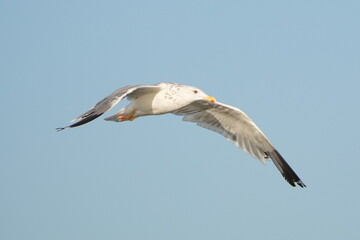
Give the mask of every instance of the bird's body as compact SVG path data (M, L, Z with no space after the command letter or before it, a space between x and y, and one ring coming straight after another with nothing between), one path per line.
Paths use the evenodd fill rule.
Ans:
M200 126L219 133L249 154L265 163L267 159L271 158L276 166L288 182L293 186L297 184L303 188L305 185L287 163L263 133L249 117L244 112L239 109L216 101L216 99L206 94L201 90L195 87L173 83L161 83L153 85L141 85L127 86L117 90L99 102L91 109L74 120L76 122L69 126L56 129L59 130L79 126L93 120L112 108L125 97L129 99L131 103L110 117L105 118L105 120L120 122L125 121L130 121L142 116L155 115L170 113L183 116L184 121L196 122Z
M129 105L122 109L116 114L106 119L107 120L112 120L116 121L116 117L119 115L126 115L130 114L135 110L134 117L137 117L151 115L159 115L173 112L180 108L189 105L191 102L191 98L190 100L185 97L187 94L192 92L193 87L186 86L178 84L161 83L152 87L149 86L145 88L139 89L128 95L127 97L131 102ZM198 95L206 96L204 92L200 93L198 89Z

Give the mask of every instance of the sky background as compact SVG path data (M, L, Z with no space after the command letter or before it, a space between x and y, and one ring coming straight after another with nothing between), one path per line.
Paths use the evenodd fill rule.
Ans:
M298 0L266 1L34 1L0 0L0 100L2 109L0 144L0 239L12 240L29 239L45 240L54 239L127 239L131 240L238 239L360 239L360 190L358 185L360 146L359 140L360 104L360 1L302 1ZM54 128L64 126L117 88L134 84L151 84L160 82L174 82L196 86L220 101L242 109L256 122L308 187L304 189L291 187L282 177L272 162L263 165L215 133L181 121L181 117L170 115L139 118L132 122L116 123L104 121L100 118L79 128L56 132ZM105 115L109 116L124 105L126 101Z

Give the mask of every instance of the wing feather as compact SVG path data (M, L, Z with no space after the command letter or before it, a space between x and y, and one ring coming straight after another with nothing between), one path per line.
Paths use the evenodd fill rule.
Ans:
M272 145L261 131L245 113L239 109L220 103L213 103L211 109L209 106L207 109L184 116L183 120L186 121L195 122L200 126L219 133L221 134L236 145L241 148L246 152L265 163L267 156L264 152L273 149Z
M200 110L191 112L189 111L179 111L175 114L181 115L185 115L183 119L184 121L195 122L200 126L219 133L232 142L237 146L254 157L265 163L268 158L271 158L276 166L287 181L294 187L295 183L302 187L305 187L305 185L291 168L280 154L274 147L257 125L240 109L218 102L209 104L207 101L201 101L205 104L203 108L199 107L202 103L198 100L196 104ZM191 106L187 106L185 110L193 108Z
M73 124L65 127L57 128L58 131L79 126L89 122L97 118L114 107L117 104L124 98L126 97L130 99L134 98L142 94L153 92L157 92L161 90L161 87L158 85L131 85L119 89L115 91L100 101L94 106L89 110L83 114L71 121L77 121Z

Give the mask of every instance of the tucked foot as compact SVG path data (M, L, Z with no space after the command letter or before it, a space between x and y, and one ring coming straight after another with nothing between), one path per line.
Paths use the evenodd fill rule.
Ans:
M138 117L133 115L135 115L135 111L134 111L129 114L120 115L117 117L118 121L122 122L123 121L132 121Z

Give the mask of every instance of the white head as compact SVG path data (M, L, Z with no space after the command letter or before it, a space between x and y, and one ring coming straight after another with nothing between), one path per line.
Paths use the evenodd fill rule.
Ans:
M188 100L188 103L190 103L197 100L205 100L211 102L216 102L216 99L213 97L208 95L198 88L192 86L182 85L178 85L178 95L181 99Z

